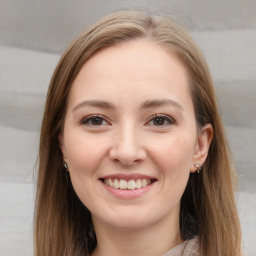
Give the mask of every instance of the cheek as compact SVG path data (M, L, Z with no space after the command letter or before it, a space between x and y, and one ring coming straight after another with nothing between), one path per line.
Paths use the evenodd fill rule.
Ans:
M194 147L194 140L189 135L183 134L179 136L170 136L164 139L157 143L154 143L154 148L151 149L152 155L155 161L162 170L163 174L175 177L175 176L179 177L183 174L188 175L190 171L191 162L193 157Z
M80 133L73 133L75 132L69 134L66 138L65 145L66 152L65 156L69 166L70 173L78 175L87 175L94 172L104 155L106 150L101 140L90 137L92 136L87 136L83 133L79 132ZM68 130L67 133L68 134Z
M157 164L159 169L160 177L164 180L163 187L166 197L164 200L167 200L172 205L176 205L179 203L182 196L187 185L190 173L191 163L193 155L193 145L192 140L183 136L177 138L166 140L165 145L159 153L158 151L158 160Z
M93 193L94 189L93 181L97 182L97 171L106 151L101 144L100 141L93 139L93 140L88 136L86 136L82 133L78 133L71 136L71 132L65 141L66 153L66 159L68 163L70 176L73 187L76 193L79 198L88 209L90 209L91 203L94 202L94 197Z

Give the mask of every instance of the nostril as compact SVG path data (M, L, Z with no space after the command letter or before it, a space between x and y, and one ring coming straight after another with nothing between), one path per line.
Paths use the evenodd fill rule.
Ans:
M118 164L122 166L129 167L129 166L133 166L141 162L141 160L139 159L129 158L131 159L127 158L123 157L125 158L117 158L113 159L114 163Z
M131 166L137 164L146 159L146 154L145 150L135 138L136 137L127 136L126 138L118 142L114 143L109 152L109 156L112 161L116 163L122 164L124 166Z

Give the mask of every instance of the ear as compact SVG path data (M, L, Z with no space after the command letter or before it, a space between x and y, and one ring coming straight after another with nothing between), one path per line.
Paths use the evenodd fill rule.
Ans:
M207 157L209 149L213 136L213 129L211 124L205 124L198 133L197 141L196 141L193 158L193 162L191 164L191 173L193 173L199 169L193 165L195 164L193 163L198 163L202 167Z
M60 148L63 156L63 160L65 157L65 150L63 142L63 135L60 133L58 137L59 145Z

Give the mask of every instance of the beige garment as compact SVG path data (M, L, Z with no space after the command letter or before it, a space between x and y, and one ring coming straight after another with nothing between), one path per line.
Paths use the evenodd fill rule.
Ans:
M164 254L163 256L200 256L199 241L198 237L196 235L196 237L190 240L187 240L181 244L175 247L169 251Z

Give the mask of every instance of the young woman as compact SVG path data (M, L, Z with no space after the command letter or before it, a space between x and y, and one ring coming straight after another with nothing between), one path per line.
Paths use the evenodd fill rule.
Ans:
M53 75L47 97L41 132L39 158L39 167L35 215L35 255L90 255L94 256L115 255L166 255L241 256L241 235L234 195L235 174L221 119L218 110L211 76L204 58L189 35L180 25L168 18L135 11L122 11L108 16L92 26L75 40L63 55Z

